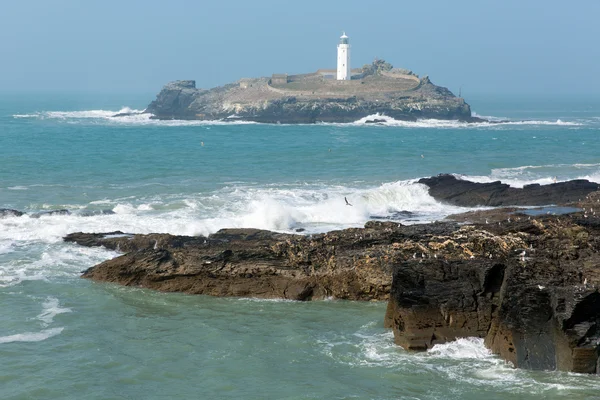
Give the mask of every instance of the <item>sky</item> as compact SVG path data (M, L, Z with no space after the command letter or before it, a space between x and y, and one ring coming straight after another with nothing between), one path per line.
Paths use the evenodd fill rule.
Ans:
M384 59L397 67L408 68L420 75L428 75L435 84L447 87L456 94L462 88L462 94L526 94L547 96L582 95L599 97L600 91L600 0L435 0L408 1L386 0L297 0L147 1L127 0L22 0L16 1L2 0L0 15L0 92L71 91L96 92L157 92L168 80L195 79L198 87L208 88L235 81L243 77L269 76L273 73L304 73L323 68L335 68L337 43L343 30L350 36L352 67L360 67L376 58Z

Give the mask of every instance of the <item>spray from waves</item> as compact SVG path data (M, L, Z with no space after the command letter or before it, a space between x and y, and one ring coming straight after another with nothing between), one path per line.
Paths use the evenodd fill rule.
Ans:
M547 165L531 165L508 168L497 168L491 170L491 174L486 176L476 175L462 175L454 174L458 178L475 182L486 183L497 181L508 184L513 187L520 188L526 185L533 184L539 184L544 185L576 179L585 179L594 182L600 183L600 164L551 164Z
M46 243L59 243L66 234L79 231L90 232L105 232L118 230L136 233L166 233L186 235L207 235L223 228L255 228L291 232L299 228L311 233L361 226L370 219L387 219L405 223L415 223L441 219L450 214L464 211L468 209L441 204L430 196L426 187L411 180L386 183L379 186L362 188L321 184L307 185L249 186L235 185L207 193L175 195L158 195L151 197L120 199L103 199L100 204L81 204L79 208L85 207L111 209L114 215L103 215L81 216L76 213L69 215L49 215L34 219L27 215L0 219L0 243L14 241L40 241ZM352 206L345 205L344 197L348 198Z

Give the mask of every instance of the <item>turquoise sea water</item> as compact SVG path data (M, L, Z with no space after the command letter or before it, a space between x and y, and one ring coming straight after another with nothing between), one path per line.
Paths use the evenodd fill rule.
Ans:
M477 113L512 122L468 125L455 122L425 121L410 123L391 121L381 127L360 123L305 126L241 124L149 120L146 116L110 117L124 107L141 110L153 96L57 94L0 96L0 208L16 208L29 214L0 220L0 399L124 399L196 398L303 399L526 399L545 398L594 399L600 392L599 378L574 374L515 370L487 352L478 339L464 339L421 354L408 353L393 345L392 334L381 327L386 304L331 301L307 303L228 299L158 293L90 282L79 278L81 271L117 254L103 249L90 249L62 243L63 235L76 231L168 232L175 234L207 234L224 227L253 227L290 232L303 227L308 233L361 225L371 218L387 218L408 223L427 222L464 209L437 203L415 179L440 173L453 173L482 182L501 180L514 186L579 178L600 182L600 101L581 99L554 101L547 99L474 99L469 102ZM34 213L67 208L72 214L30 218ZM109 209L112 215L83 215ZM345 196L355 207L344 207Z

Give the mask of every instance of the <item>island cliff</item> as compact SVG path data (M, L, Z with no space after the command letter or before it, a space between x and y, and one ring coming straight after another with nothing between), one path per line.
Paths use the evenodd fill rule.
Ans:
M399 120L438 119L473 122L482 120L471 116L470 106L461 98L457 97L445 88L434 85L427 77L419 78L409 70L395 69L380 59L354 72L351 80L339 81L332 78L330 70L320 70L314 73L298 75L275 74L270 78L242 79L238 82L206 90L197 88L194 80L171 82L164 86L154 101L150 103L145 112L153 114L153 118L162 119L247 121L270 123L353 122L362 118L379 114Z

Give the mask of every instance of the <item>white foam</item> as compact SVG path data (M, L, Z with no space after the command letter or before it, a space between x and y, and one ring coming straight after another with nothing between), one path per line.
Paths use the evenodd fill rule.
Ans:
M103 110L61 111L45 111L28 114L14 114L13 118L26 118L49 119L68 121L92 121L118 124L133 125L187 126L233 125L246 124L255 124L255 122L239 120L239 117L220 120L162 120L152 119L153 115L140 110L124 107L117 111ZM468 123L455 120L423 119L415 121L406 121L398 120L380 113L376 113L350 123L321 123L325 125L348 126L381 125L411 128L475 128L508 125L522 125L579 126L586 125L582 122L555 120L512 120L490 116L480 116L475 113L473 115L491 122ZM375 119L382 121L375 124L367 122ZM117 114L129 114L119 116Z
M4 239L0 243L8 243L18 244L18 248L9 255L7 260L2 259L0 270L0 287L8 287L17 285L25 281L46 281L59 278L78 276L82 269L92 266L117 255L117 253L103 248L88 248L65 243L57 245L47 246L48 240L17 240L11 241ZM42 312L37 318L41 320L54 317L57 313L68 312L66 308L60 308L56 299L50 298L44 303Z
M55 316L59 314L72 312L72 310L68 308L61 308L59 305L59 299L52 297L48 297L46 301L43 304L43 310L36 318L42 322L46 326L52 323Z
M13 118L29 118L59 120L72 122L83 121L130 125L149 125L172 126L207 125L226 125L253 124L253 122L236 119L216 120L203 121L197 120L162 120L152 119L153 115L142 110L133 109L129 107L124 107L117 111L105 110L98 109L94 110L68 111L45 111L28 114L14 114Z
M6 336L0 336L0 344L15 342L39 342L59 334L65 329L62 327L58 327L44 330L40 332L29 332L18 334Z
M555 120L512 120L495 117L480 117L488 120L490 122L476 122L472 123L453 120L423 119L415 121L406 121L398 120L380 113L376 113L360 119L351 123L326 123L330 125L348 126L355 125L379 125L410 128L462 128L501 127L506 125L511 126L533 126L538 125L542 126L546 125L551 126L584 126L582 122ZM382 122L372 123L368 122L375 120Z
M427 352L429 357L438 358L462 360L473 359L486 359L492 357L491 353L484 345L484 340L480 338L470 337L466 338L460 338L454 341L442 344L435 345Z
M486 183L498 181L508 184L513 187L521 188L526 185L533 184L539 184L544 185L576 179L586 179L590 181L600 183L600 164L579 164L559 164L537 165L530 165L508 168L498 168L492 169L490 175L454 175L460 178L475 182Z

